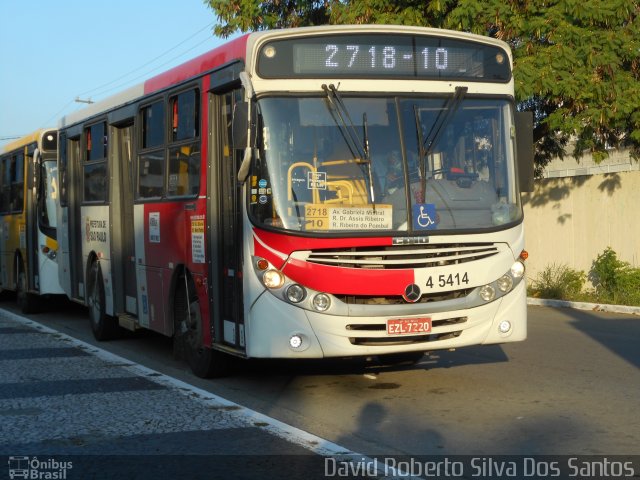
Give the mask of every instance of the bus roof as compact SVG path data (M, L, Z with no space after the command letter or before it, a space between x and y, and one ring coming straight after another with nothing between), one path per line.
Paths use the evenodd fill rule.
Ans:
M63 128L74 124L87 118L120 106L133 102L146 95L161 91L181 82L198 76L234 60L245 60L247 39L250 34L246 34L238 38L224 44L203 54L132 87L82 109L62 117L59 123L59 128Z
M401 25L371 24L354 24L350 25L327 25L270 30L266 30L249 34L249 47L253 47L257 43L265 37L291 37L309 35L334 34L347 33L399 33L423 35L439 36L485 43L501 47L509 51L510 47L506 42L492 37L460 31L428 27Z
M18 139L4 145L2 152L5 153L18 149L26 145L39 141L45 133L57 129L47 128L42 128L44 129L39 129Z
M247 61L247 53L252 50L255 54L257 45L269 39L307 35L315 35L345 33L383 33L400 33L439 36L476 41L499 46L511 54L508 44L494 38L458 31L423 27L396 25L328 25L271 30L249 33L243 35L179 65L105 99L61 118L58 127L65 128L90 117L136 101L144 96L159 92L172 86L203 74L236 60Z

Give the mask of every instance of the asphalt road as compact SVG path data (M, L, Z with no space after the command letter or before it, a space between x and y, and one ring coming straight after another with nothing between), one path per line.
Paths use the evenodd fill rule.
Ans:
M123 339L106 343L94 342L85 309L62 301L52 312L28 316L42 324L184 381L358 452L370 455L508 455L620 455L637 454L640 443L640 416L638 412L640 393L640 316L529 306L529 338L524 342L499 346L472 347L451 352L433 351L415 365L386 366L374 361L254 361L237 363L233 376L222 379L204 380L194 377L185 365L172 359L171 340L149 333L135 334ZM0 307L16 312L12 302L1 302Z

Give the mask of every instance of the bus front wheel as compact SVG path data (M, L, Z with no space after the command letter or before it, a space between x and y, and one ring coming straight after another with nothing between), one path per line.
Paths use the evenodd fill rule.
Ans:
M229 359L227 355L219 351L203 346L203 337L202 320L199 301L190 277L179 277L174 299L174 352L176 357L185 359L195 375L202 378L220 377L226 375L229 369Z
M89 293L87 299L87 303L89 310L89 317L92 330L94 337L100 341L110 340L119 336L120 328L115 318L107 315L106 310L104 282L99 262L94 261L91 266L88 279L89 289Z

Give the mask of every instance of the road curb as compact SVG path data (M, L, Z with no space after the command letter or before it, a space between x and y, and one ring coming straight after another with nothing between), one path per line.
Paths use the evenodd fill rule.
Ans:
M632 306L579 302L574 302L561 300L547 299L542 299L527 297L527 305L566 308L570 308L602 312L620 313L640 316L640 307Z

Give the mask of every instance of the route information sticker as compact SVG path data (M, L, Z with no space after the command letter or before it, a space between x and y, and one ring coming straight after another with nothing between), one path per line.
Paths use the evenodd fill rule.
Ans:
M204 215L191 216L191 233L192 255L192 263L205 263L205 224Z
M310 204L305 206L305 212L306 230L386 230L392 228L392 205L370 205L361 207L347 206L333 206L322 204Z

